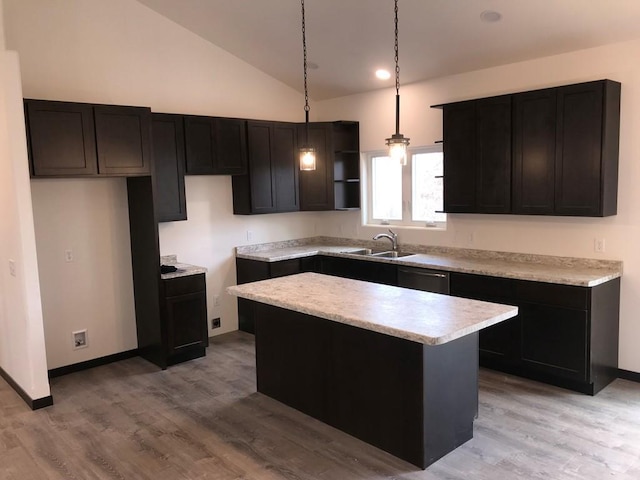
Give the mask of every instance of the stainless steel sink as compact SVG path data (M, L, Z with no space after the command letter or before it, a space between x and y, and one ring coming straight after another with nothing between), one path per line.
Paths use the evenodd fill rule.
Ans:
M364 255L372 255L373 253L372 249L362 249L358 250L342 252L347 254Z
M372 253L371 256L386 258L397 258L415 255L415 254L407 252L389 251L384 251L386 252Z
M407 252L389 251L375 252L371 249L358 249L360 250L347 251L342 253L348 254L352 254L356 255L377 257L384 258L399 258L408 256L415 255L415 254Z

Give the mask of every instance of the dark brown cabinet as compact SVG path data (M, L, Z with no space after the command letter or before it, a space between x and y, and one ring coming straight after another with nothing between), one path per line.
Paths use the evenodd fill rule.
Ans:
M397 285L397 266L393 264L348 258L328 256L319 256L319 273L353 279L390 285Z
M618 149L621 83L606 80L592 82L444 105L443 110L444 164L444 193L445 211L452 213L503 213L583 216L595 217L615 215L617 211Z
M305 272L314 272L318 270L318 262L317 257L314 256L275 262L265 262L240 258L236 258L236 263L237 285L241 284ZM238 308L239 330L254 334L255 328L254 311L255 303L238 297Z
M313 122L309 127L309 143L317 150L317 165L315 171L300 171L300 192L301 210L351 210L360 208L360 176L359 123L351 121ZM299 145L305 142L305 126L300 124L298 132Z
M184 116L186 147L186 175L240 175L247 172L246 129L246 120L237 119L200 116Z
M593 287L582 287L489 277L467 274L451 273L451 295L519 306L519 316L480 331L480 365L594 395L617 377L620 279L616 279Z
M150 142L151 116L150 109L143 107L97 105L39 100L25 100L29 150L32 175L38 177L42 176L59 177L104 175L105 176L126 176L151 175L151 155Z
M514 135L512 187L513 191L513 213L522 214L543 214L552 215L554 211L554 191L556 134L557 88L517 94L513 96L514 112Z
M510 177L511 173L511 98L506 96L447 105L443 106L444 154L444 210L450 213L509 213L511 205Z
M152 138L155 178L156 178L156 196L157 206L156 211L159 222L187 220L185 189L185 146L183 120L182 115L152 114Z
M300 171L299 175L300 191L300 209L304 211L334 210L334 168L332 124L328 123L311 123L308 128L309 143L316 149L316 169L312 171ZM298 126L298 141L299 145L305 144L306 128L304 124Z
M606 80L558 88L557 107L555 172L555 215L590 216L602 216L615 215L617 211L617 185L619 138L620 94L620 83Z
M298 160L297 125L292 123L259 121L248 121L247 125L248 171L246 175L236 175L232 177L233 199L233 208L234 214L258 214L296 211L300 208L298 188L298 175L299 169Z
M167 279L162 281L164 292L164 303L162 311L162 321L166 329L166 344L167 366L190 359L205 356L208 343L206 293L205 274L198 274L189 276Z

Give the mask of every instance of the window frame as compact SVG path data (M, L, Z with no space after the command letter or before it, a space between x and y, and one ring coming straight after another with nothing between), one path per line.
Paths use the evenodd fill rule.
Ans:
M413 184L413 176L414 170L413 165L414 155L429 153L443 153L442 144L434 144L432 145L413 147L409 147L407 152L408 160L407 165L403 167L402 176L402 220L377 219L373 218L373 158L389 156L387 150L379 150L366 152L366 182L364 183L365 191L363 196L366 203L366 211L363 216L363 224L369 226L388 226L434 229L446 229L447 221L446 214L443 213L445 221L437 220L433 222L417 221L412 220Z

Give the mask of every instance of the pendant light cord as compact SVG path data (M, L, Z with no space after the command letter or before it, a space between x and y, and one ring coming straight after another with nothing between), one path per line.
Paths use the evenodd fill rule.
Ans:
M399 80L399 76L400 68L399 70L398 39L398 0L395 0L395 47L394 45L395 53L394 57L395 63L396 101L396 135L398 135L400 130L400 104L399 87L400 87Z
M310 112L309 102L307 80L307 59L306 36L305 11L305 5L304 0L301 0L302 20L302 32L303 54L304 85L305 107L304 105L305 115L305 144L308 144L309 140L309 110Z

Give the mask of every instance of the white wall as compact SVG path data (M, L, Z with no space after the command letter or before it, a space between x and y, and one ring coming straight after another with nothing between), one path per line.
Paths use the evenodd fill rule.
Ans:
M20 53L24 97L84 102L148 106L157 112L203 114L249 118L299 121L303 116L303 96L133 0L4 0L7 45ZM123 179L31 180L49 369L136 348L136 341L127 210L126 187ZM236 282L232 248L236 245L314 235L314 214L270 215L262 218L232 216L230 176L186 177L188 221L160 225L161 254L177 254L180 261L208 267L207 290L209 318L222 317L222 328L210 331L210 335L237 329L236 302L222 291ZM90 348L72 351L71 331L87 327ZM64 250L73 250L74 262L64 262ZM246 230L253 231L253 241L247 242ZM214 305L215 296L221 296L219 307Z
M17 55L0 48L0 250L0 331L0 366L22 389L33 401L50 395L47 370L34 229L30 192L19 67ZM16 267L11 272L10 261Z
M398 229L401 242L465 247L516 252L623 260L624 264L621 299L620 368L640 373L640 351L637 347L640 336L640 298L637 294L640 289L640 190L637 186L640 182L640 138L637 133L640 126L640 64L633 59L640 58L640 41L634 41L463 74L401 87L402 114L400 131L411 138L411 145L418 146L429 145L442 138L442 115L440 110L429 109L429 105L606 78L622 82L622 91L619 174L618 215L606 218L580 218L484 215L450 215L446 232L423 229ZM360 121L361 150L367 151L384 149L384 140L394 129L394 91L385 90L322 102L314 107L320 119L346 118ZM325 234L369 238L384 227L363 227L359 213L348 213L339 220L336 214L325 213L319 227ZM607 252L600 254L594 253L594 238L605 238Z

